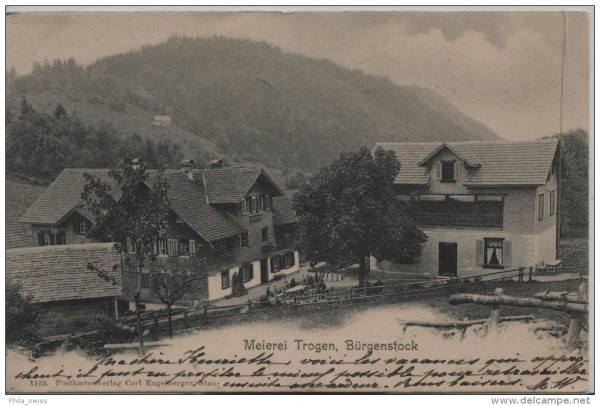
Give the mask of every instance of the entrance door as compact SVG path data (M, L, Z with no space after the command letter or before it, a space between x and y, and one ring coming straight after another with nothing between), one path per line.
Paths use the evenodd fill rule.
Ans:
M447 243L439 242L439 276L457 276L457 243Z
M268 281L268 259L262 259L260 263L261 273L261 283L267 283Z

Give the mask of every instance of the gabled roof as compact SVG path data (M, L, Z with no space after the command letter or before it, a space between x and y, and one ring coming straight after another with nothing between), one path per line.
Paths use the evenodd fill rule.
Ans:
M113 269L114 265L120 264L120 256L114 248L114 243L61 245L38 247L29 247L6 250L6 280L20 284L23 294L32 296L35 303L65 300L99 298L121 296L122 290L121 268ZM96 272L88 269L88 263L92 263L98 268L105 271L109 279L108 281L98 276Z
M220 169L194 170L194 180L191 180L179 170L168 170L164 172L169 184L168 195L174 210L198 235L207 241L213 241L234 236L247 231L235 218L225 211L211 204L239 203L257 181L262 178L269 186L274 200L284 194L263 169L243 168L224 168ZM81 196L86 180L83 175L88 172L109 184L117 199L120 194L120 186L108 175L109 169L65 169L26 212L21 218L19 222L38 224L57 225L76 211L94 223L90 212L84 207L79 207ZM158 172L151 170L148 185L151 187ZM281 207L281 220L287 222L290 215Z
M264 170L258 168L240 167L235 167L231 168L218 168L198 171L194 171L195 176L204 176L208 195L209 203L214 204L226 204L239 203L246 195L252 186L256 183L259 178L263 177L272 190L271 196L283 196L283 192L267 174Z
M165 176L169 184L168 193L169 198L176 213L195 231L203 238L207 241L214 241L244 233L246 230L238 221L226 212L218 209L206 203L206 193L201 176L195 175L194 180L190 180L187 176L177 170L165 172Z
M280 197L276 197L272 199L273 211L273 219L275 225L282 225L297 222L298 220L296 213L292 207L292 201L286 196L282 196Z
M102 181L110 186L116 198L120 195L120 189L116 181L109 176L107 169L93 169L78 168L74 169L66 169L45 189L37 200L28 209L18 221L24 223L55 225L76 206L81 202L81 196L84 187L87 182L83 174L87 173L96 176ZM87 215L83 213L91 222L95 219L89 218L90 214L88 211Z
M445 144L457 154L472 163L476 161L480 166L469 171L463 183L466 186L476 187L485 186L533 186L545 184L558 147L558 139L549 139L514 143L504 142L450 142ZM443 147L443 143L378 143L374 146L394 151L402 166L396 180L396 184L419 185L427 185L429 177L428 167L418 165L423 159Z
M475 167L481 165L474 160L474 156L472 154L470 159L464 156L454 148L446 143L443 143L424 158L416 164L419 166L423 166L427 163L440 152L445 149L449 150L451 152L466 163L470 167Z

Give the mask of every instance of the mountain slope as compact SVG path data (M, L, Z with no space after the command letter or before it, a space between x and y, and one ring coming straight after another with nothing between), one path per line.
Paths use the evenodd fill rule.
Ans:
M295 54L285 53L265 43L216 37L212 38L173 38L162 44L104 58L84 69L70 61L35 67L31 75L18 78L11 87L13 94L25 94L33 100L40 97L46 100L51 95L70 109L89 112L86 117L92 122L99 117L114 119L117 130L135 131L147 137L169 137L185 143L184 149L196 154L204 148L215 149L220 153L232 153L245 159L273 167L293 167L311 171L335 158L341 151L355 149L362 145L372 146L376 141L393 141L490 140L499 138L491 130L463 114L444 98L430 90L414 86L397 86L387 79L342 68L327 60L318 60ZM150 126L153 114L169 114L175 125L170 129L160 131Z

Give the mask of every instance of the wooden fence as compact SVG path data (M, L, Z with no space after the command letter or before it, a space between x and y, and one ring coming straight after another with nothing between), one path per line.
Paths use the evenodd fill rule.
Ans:
M385 284L377 286L361 287L355 287L322 291L315 289L307 289L304 293L282 297L271 297L268 302L249 302L239 304L218 306L208 304L198 308L181 309L173 310L172 315L174 320L184 320L184 328L194 325L197 321L239 316L251 313L269 312L323 304L330 304L357 301L371 300L392 296L407 297L424 293L497 281L512 280L518 282L525 283L534 281L536 276L533 267L529 268L522 267L513 269L490 272L474 276L456 277L441 279L426 280L417 282ZM166 310L143 313L142 319L144 325L159 324L166 322ZM562 269L561 273L578 273L581 279L587 275L587 267ZM126 324L135 322L135 316L130 316ZM117 322L123 322L122 318Z

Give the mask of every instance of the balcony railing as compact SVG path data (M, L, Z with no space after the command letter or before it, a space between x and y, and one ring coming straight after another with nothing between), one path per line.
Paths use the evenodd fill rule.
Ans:
M423 226L463 227L480 228L503 228L503 214L459 213L432 213L420 212L415 214L415 219L418 225Z

